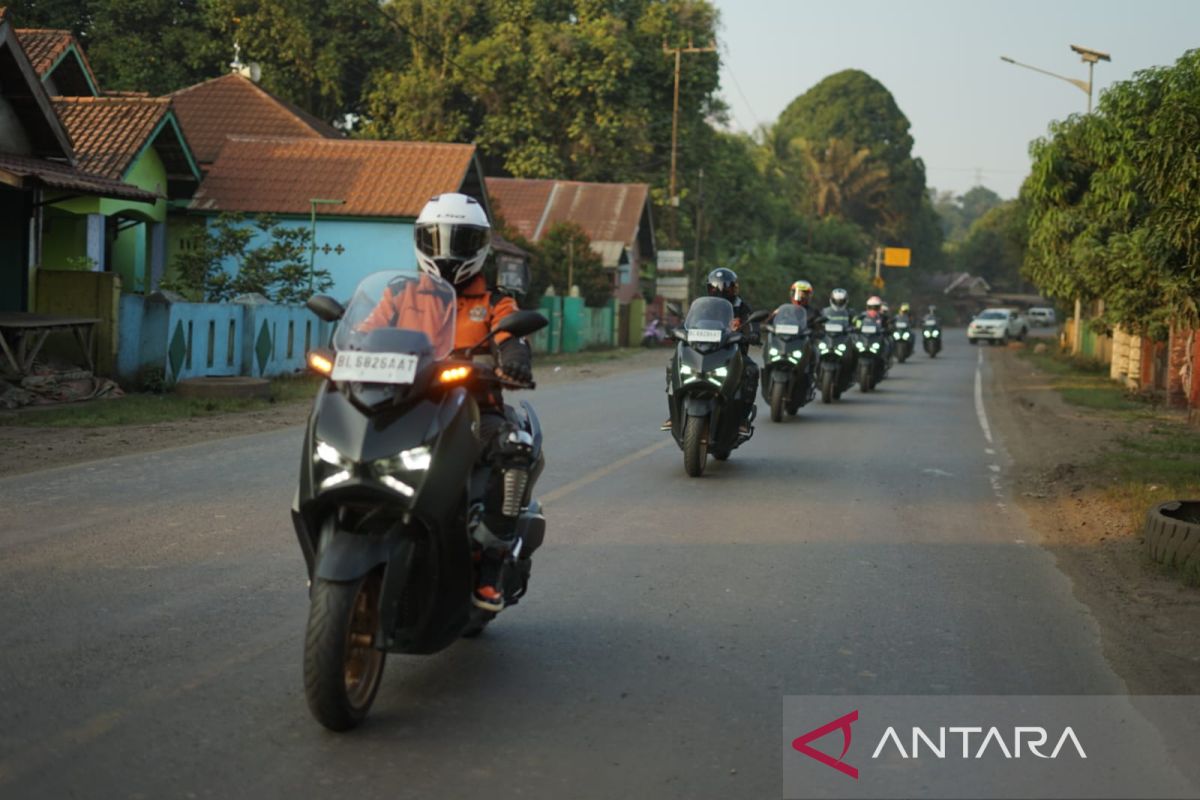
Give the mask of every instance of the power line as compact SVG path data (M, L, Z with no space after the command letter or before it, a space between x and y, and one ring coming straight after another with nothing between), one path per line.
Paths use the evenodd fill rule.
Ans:
M741 87L732 69L731 63L729 59L729 52L728 45L724 42L719 42L719 46L722 54L726 56L726 60L723 62L733 83L738 94L750 113L755 124L754 129L746 131L752 134L763 126L760 118L749 101ZM742 124L740 118L737 123Z

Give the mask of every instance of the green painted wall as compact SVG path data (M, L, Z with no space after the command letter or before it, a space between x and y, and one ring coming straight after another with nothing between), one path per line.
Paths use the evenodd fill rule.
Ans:
M79 197L52 204L56 208L80 215L99 213L108 216L119 214L149 221L165 221L167 214L167 201L161 197L154 204L95 197ZM161 159L153 148L146 148L135 161L124 177L123 181L152 192L165 195L167 186L166 171Z
M112 262L108 269L121 275L123 292L143 293L149 283L147 252L148 254L148 225L143 222L127 227L119 233L113 243L111 252Z

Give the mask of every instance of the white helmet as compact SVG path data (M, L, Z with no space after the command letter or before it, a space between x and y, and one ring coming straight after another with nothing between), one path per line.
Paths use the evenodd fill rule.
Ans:
M833 307L841 309L846 307L848 299L848 294L846 290L842 288L836 288L831 291L830 302Z
M464 284L480 273L490 249L490 224L483 206L474 198L458 193L446 193L434 197L424 206L415 224L414 235L417 262L422 271L439 276L457 286Z

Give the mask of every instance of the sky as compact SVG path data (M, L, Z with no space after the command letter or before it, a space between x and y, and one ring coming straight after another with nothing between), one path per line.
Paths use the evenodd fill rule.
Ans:
M1044 134L1050 121L1086 111L1087 94L1069 83L1000 61L1000 55L1086 82L1088 68L1068 46L1074 44L1112 54L1112 63L1100 62L1095 67L1095 100L1106 87L1147 67L1171 64L1188 49L1200 47L1200 0L998 0L986 3L973 0L842 0L714 0L721 13L722 94L731 109L730 128L749 132L774 121L790 101L826 76L850 67L864 70L886 86L911 123L915 155L925 160L928 186L960 194L980 182L1005 197L1015 197L1029 166L1028 142Z

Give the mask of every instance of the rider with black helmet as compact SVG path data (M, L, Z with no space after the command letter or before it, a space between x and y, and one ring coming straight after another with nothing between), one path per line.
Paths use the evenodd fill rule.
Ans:
M748 436L752 430L751 424L755 409L756 388L759 378L759 369L749 354L749 346L759 341L758 323L750 323L748 319L752 312L750 305L740 296L738 278L737 274L729 268L718 268L711 271L707 278L707 294L712 297L722 297L730 302L734 309L734 329L742 332L744 337L740 345L745 365L742 384L739 393L739 399L743 406L741 432Z

